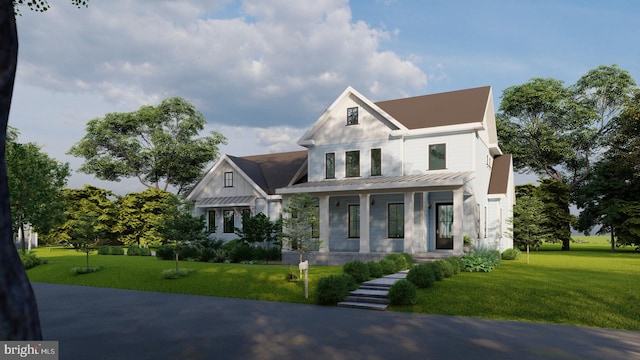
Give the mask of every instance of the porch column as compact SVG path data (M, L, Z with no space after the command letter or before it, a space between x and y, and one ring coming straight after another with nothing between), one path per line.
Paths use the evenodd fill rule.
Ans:
M414 202L415 192L405 192L404 195L404 252L411 254L415 253L413 248L414 242Z
M463 190L464 189L460 188L453 191L453 243L454 253L461 254L463 250L463 220L464 216L463 203L464 202L463 195Z
M320 240L322 241L320 245L319 252L329 252L329 237L330 233L329 222L329 195L324 195L319 197L319 224Z
M359 253L370 253L370 239L369 224L370 202L370 194L360 194L360 244Z

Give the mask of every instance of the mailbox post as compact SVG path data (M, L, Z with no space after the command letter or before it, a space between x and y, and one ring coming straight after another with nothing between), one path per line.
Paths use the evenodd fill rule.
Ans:
M304 270L304 281L305 295L305 299L308 299L308 266L309 268L308 259L304 261L299 263L299 268L301 275Z

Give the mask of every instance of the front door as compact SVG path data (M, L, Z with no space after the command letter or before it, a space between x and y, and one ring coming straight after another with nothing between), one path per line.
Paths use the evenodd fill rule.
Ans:
M453 250L453 235L452 231L453 227L453 203L442 203L436 205L436 249L442 249Z

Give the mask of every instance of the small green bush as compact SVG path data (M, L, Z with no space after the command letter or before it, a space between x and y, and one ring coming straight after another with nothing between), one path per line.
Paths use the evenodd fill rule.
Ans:
M436 281L440 281L444 279L444 271L442 267L435 264L435 262L431 262L423 264L431 268L434 274L435 278Z
M381 265L383 274L385 275L389 274L393 274L397 272L398 271L395 262L391 260L387 259L383 259L378 263Z
M465 255L462 259L462 267L464 271L471 272L491 272L494 268L500 264L500 254L498 250L473 249L473 251Z
M318 281L316 289L317 297L317 303L321 305L335 305L339 302L344 300L348 295L350 290L354 288L355 281L351 275L347 274L338 274L320 278Z
M436 281L434 269L432 265L424 263L424 264L414 265L409 271L407 275L406 279L412 283L418 288L427 288L433 285Z
M235 239L225 243L222 247L226 252L227 256L227 260L233 263L239 263L246 260L253 260L253 250L250 246L240 239Z
M366 263L369 270L369 276L372 278L379 278L383 276L382 266L377 262L375 261L370 261Z
M175 260L175 256L174 247L170 245L163 245L156 249L156 257L161 260Z
M445 260L437 260L433 263L436 267L440 267L442 270L443 275L445 278L449 278L453 276L453 268L450 262L449 262Z
M98 271L101 270L101 267L75 267L70 269L71 273L78 275L93 273Z
M403 253L401 254L405 259L409 270L410 269L413 267L415 261L412 255L407 253Z
M118 246L102 246L98 248L98 254L101 255L124 255L124 250L122 247Z
M180 269L176 271L175 269L170 269L162 272L162 275L164 279L177 279L182 278L187 276L195 270L189 269Z
M352 261L348 262L343 265L343 272L352 276L357 283L361 283L368 280L370 276L368 266L361 261L357 260Z
M506 249L502 254L502 260L517 260L521 257L521 253L522 254L520 250L516 248L512 248L510 249Z
M462 263L460 257L456 256L453 256L446 259L451 265L453 270L453 274L458 274L462 269Z
M384 258L393 261L396 265L396 270L395 272L407 269L408 268L408 264L405 257L401 254L400 254L394 253L396 254L389 254Z
M151 256L151 252L149 248L139 247L136 245L130 245L127 250L127 256Z
M416 304L417 300L417 293L416 286L411 282L407 280L403 279L393 284L389 289L388 298L391 305L412 305Z
M179 259L182 260L199 261L201 257L201 251L202 250L195 246L192 246L184 245L180 247L179 252Z
M20 259L25 269L25 270L30 269L38 265L45 264L48 262L46 259L39 258L33 253L28 253L24 254L20 253Z

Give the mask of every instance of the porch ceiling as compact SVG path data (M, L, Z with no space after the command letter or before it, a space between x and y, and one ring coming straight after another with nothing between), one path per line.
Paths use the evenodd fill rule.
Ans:
M445 173L435 173L411 175L394 177L374 177L359 179L329 180L303 183L275 190L277 194L289 194L301 192L314 193L353 191L394 190L420 188L426 191L441 188L453 188L463 186L472 178L474 172L449 172Z
M256 197L254 196L237 196L233 197L225 197L207 198L200 200L196 202L195 206L200 208L205 207L223 207L246 206L250 206L254 204Z

